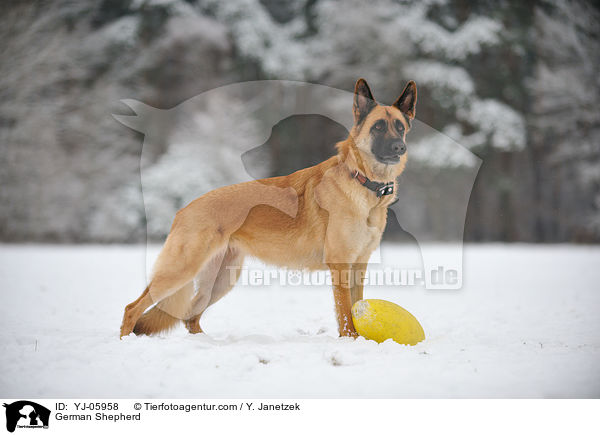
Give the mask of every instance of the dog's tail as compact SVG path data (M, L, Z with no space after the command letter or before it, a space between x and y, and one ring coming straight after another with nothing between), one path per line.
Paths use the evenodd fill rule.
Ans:
M176 326L177 322L185 320L190 306L191 299L194 293L193 283L189 283L172 295L164 299L142 315L137 321L133 331L137 335L153 335L161 332L170 330Z

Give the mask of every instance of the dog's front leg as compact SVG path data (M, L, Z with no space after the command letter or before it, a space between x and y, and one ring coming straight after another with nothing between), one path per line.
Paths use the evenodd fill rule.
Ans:
M352 300L351 293L352 279L352 269L350 263L338 263L334 264L328 264L331 273L334 296L336 313L338 325L338 329L340 336L347 336L356 337L357 335L353 323L351 314Z
M363 300L363 293L364 281L366 273L367 263L366 262L362 263L356 263L352 265L352 269L353 279L351 289L351 303L352 307L358 300Z

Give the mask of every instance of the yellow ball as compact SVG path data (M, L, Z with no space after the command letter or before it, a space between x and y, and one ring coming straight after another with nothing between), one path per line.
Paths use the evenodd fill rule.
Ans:
M366 338L380 343L390 338L401 344L415 345L425 339L425 334L423 328L414 316L406 310L398 305L388 301L376 299L368 299L357 301L352 308L352 317L355 328L358 334Z

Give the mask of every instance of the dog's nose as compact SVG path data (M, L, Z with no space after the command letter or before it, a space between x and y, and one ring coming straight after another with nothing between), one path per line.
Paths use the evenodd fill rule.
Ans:
M406 146L404 143L404 142L399 141L391 144L391 148L392 152L396 154L403 155L406 151Z

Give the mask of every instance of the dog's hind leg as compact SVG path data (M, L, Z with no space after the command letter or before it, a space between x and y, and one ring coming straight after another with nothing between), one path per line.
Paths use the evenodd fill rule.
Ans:
M203 332L205 331L202 330L199 322L202 314L198 314L184 321L185 326L188 331L192 334L204 333Z
M137 335L145 334L146 335L151 335L168 330L175 326L179 321L187 318L187 314L189 310L190 303L194 295L194 287L193 282L190 282L170 296L164 299L142 315L137 321L134 327L133 332Z
M190 333L198 333L203 332L200 325L200 319L205 309L209 306L215 303L231 290L239 278L244 259L243 253L239 250L229 245L225 250L214 257L205 265L196 278L197 293L191 303L190 316L184 323Z
M215 253L222 249L225 242L223 235L216 231L204 231L200 234L191 234L175 230L170 233L156 262L152 279L150 284L139 298L126 306L120 333L121 337L132 332L138 320L147 308L162 301L175 293L191 282L205 264Z
M152 284L151 282L137 299L126 306L120 332L120 338L132 332L134 326L136 321L143 313L145 309L152 305L152 299L149 294L150 287Z

